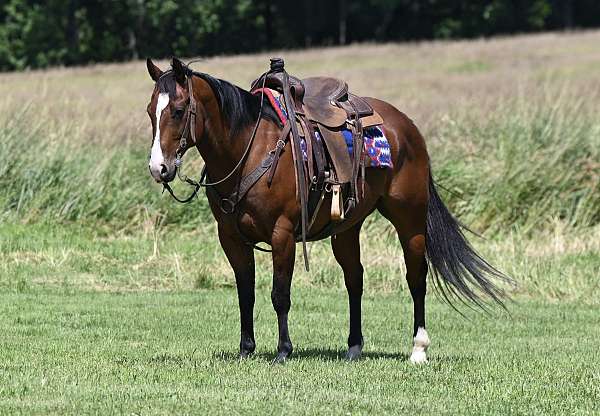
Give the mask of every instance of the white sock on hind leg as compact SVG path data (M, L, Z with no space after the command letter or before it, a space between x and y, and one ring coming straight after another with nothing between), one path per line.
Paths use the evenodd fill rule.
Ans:
M426 330L422 327L419 327L415 336L413 340L413 348L412 353L410 357L410 361L415 364L427 363L426 351L430 344L430 340Z

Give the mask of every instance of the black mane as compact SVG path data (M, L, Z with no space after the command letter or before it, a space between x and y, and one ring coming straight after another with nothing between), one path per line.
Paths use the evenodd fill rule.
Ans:
M198 76L207 82L213 91L217 99L222 115L229 124L230 128L230 135L233 136L249 125L255 123L260 113L261 101L260 95L254 95L247 91L224 80L218 79L204 73L194 72L190 71L190 75ZM170 98L174 98L176 93L176 83L173 71L171 70L164 73L157 82L160 93L169 93ZM261 117L276 122L281 128L281 121L266 97L264 99Z

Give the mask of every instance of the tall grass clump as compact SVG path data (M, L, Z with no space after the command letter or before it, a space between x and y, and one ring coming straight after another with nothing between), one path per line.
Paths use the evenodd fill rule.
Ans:
M573 227L585 227L600 223L600 121L590 109L589 103L564 95L528 101L523 97L503 102L495 110L482 116L480 112L464 113L444 118L428 140L434 174L451 209L465 223L480 231L520 230L529 233L559 220ZM120 229L136 228L151 216L164 216L163 224L182 225L196 227L211 219L205 197L201 195L193 204L182 206L173 202L149 177L147 169L148 142L146 138L118 141L93 141L74 123L50 126L42 119L26 109L0 124L0 152L3 162L0 166L0 219L30 222L42 221L77 222Z
M164 223L176 223L196 226L208 217L208 208L203 198L197 203L185 209L172 205L166 194L161 197L160 188L150 180L147 170L147 149L140 139L137 144L124 142L120 144L94 143L79 134L75 124L47 127L44 119L36 123L30 123L37 118L26 110L0 125L0 153L4 162L0 169L0 218L6 221L35 222L39 221L78 222L94 225L106 225L112 228L126 229L138 226L151 216L165 216Z
M443 194L452 209L463 221L478 230L503 231L515 228L527 234L545 228L558 220L572 227L586 227L600 223L600 121L590 102L557 94L546 99L530 100L524 97L502 102L495 110L482 118L477 111L454 117L446 117L429 142L434 174L439 184L447 190Z

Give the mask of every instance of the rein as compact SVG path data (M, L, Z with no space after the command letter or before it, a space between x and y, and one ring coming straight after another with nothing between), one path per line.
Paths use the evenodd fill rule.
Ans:
M264 90L261 92L259 112L257 119L245 149L239 161L234 167L226 176L219 180L214 182L206 182L207 174L206 169L206 165L203 166L199 180L194 180L181 173L181 167L183 164L183 156L187 148L187 137L190 133L193 144L197 145L195 132L196 110L196 101L194 97L193 90L192 79L194 72L188 68L187 80L189 100L188 109L186 113L186 123L181 135L179 147L176 153L175 165L177 170L177 175L182 182L194 187L194 189L188 197L184 199L177 197L170 185L163 181L163 193L166 189L172 197L178 202L183 203L188 203L195 197L201 187L213 187L223 183L232 177L237 170L243 165L249 153L258 129L262 115L264 102ZM228 201L231 205L232 211L235 207L231 200L222 199L222 201ZM263 73L263 89L267 78L265 76L268 72Z

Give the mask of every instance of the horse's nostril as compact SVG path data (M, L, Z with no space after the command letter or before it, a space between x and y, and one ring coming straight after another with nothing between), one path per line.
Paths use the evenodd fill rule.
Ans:
M161 176L162 176L166 175L168 171L166 166L165 164L161 164L161 173L160 171Z

